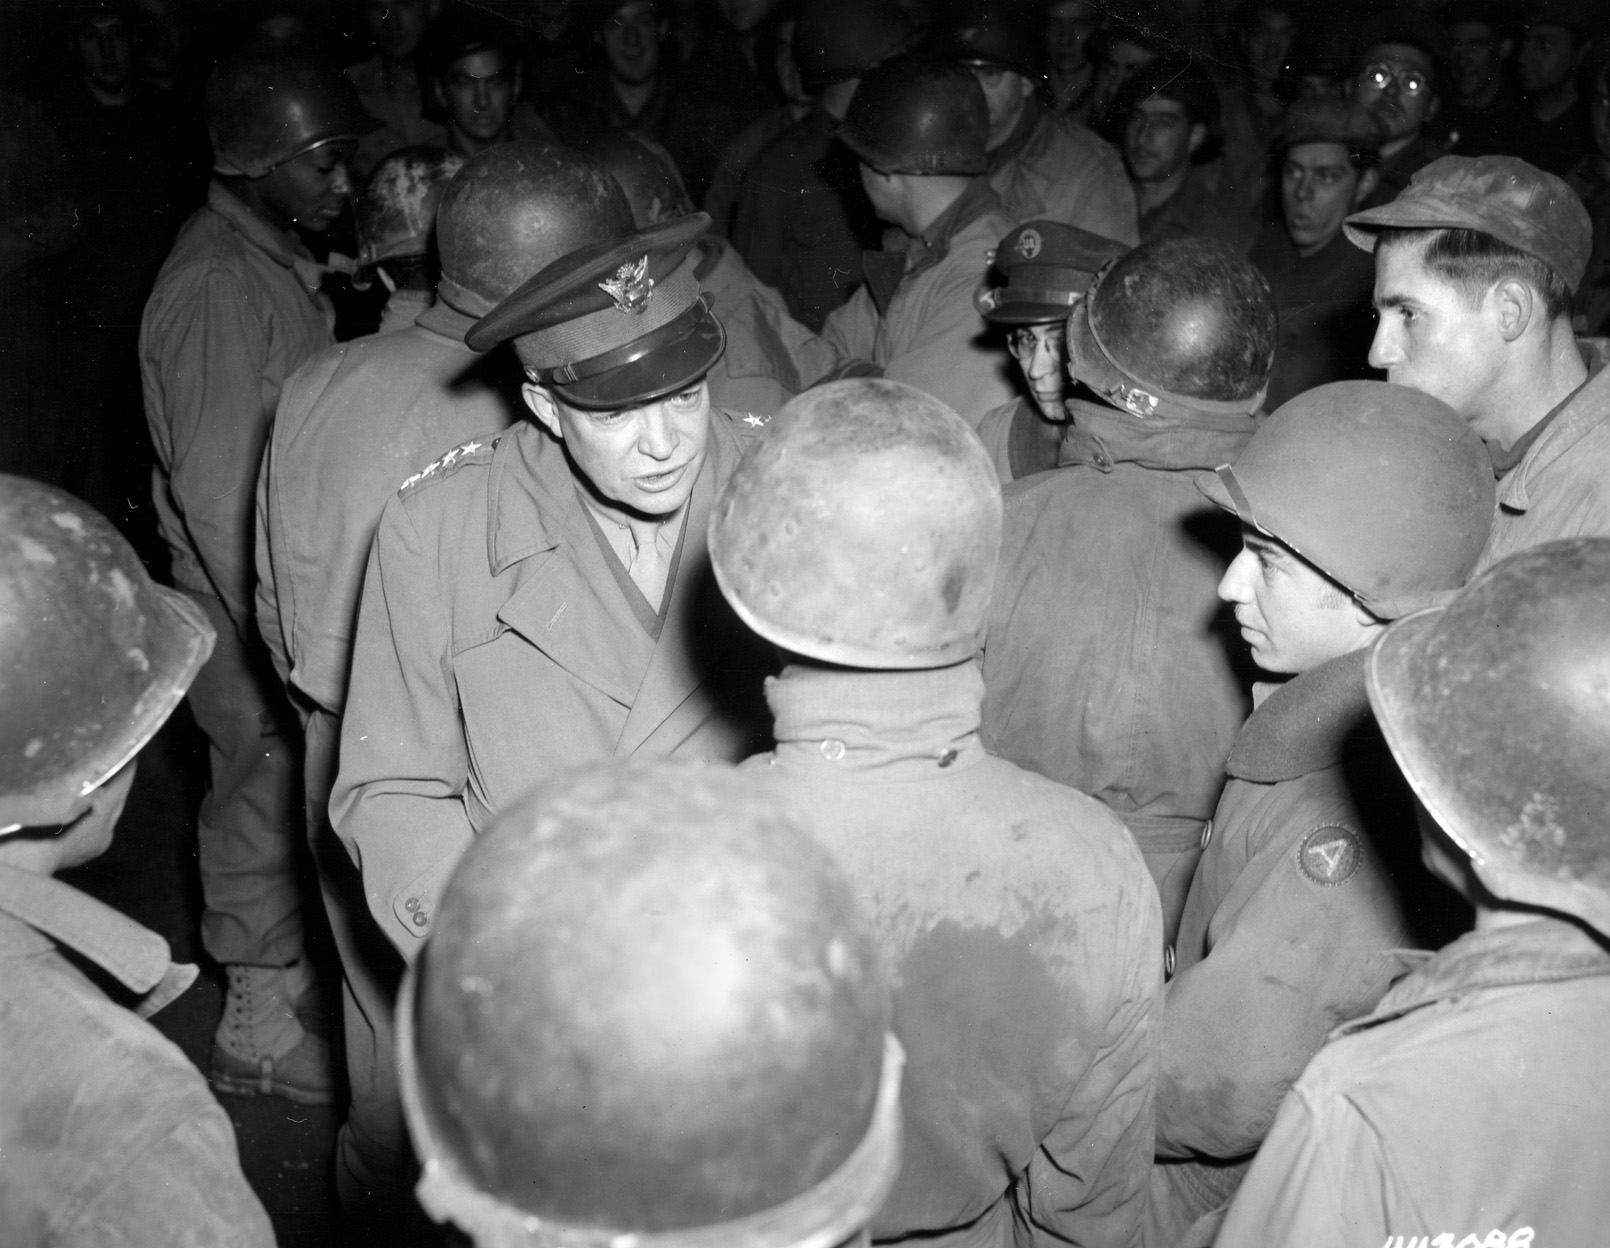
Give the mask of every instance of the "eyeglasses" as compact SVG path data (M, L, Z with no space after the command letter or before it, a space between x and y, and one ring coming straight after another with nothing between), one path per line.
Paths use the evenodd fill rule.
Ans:
M1395 82L1402 93L1416 97L1430 88L1430 79L1418 70L1402 69L1383 62L1366 66L1361 75L1363 83L1383 92L1388 85Z
M1008 343L1011 350L1018 355L1033 354L1040 339L1032 328L1016 328L1008 336ZM1066 352L1066 332L1064 324L1058 323L1041 329L1044 339L1050 349L1062 353Z

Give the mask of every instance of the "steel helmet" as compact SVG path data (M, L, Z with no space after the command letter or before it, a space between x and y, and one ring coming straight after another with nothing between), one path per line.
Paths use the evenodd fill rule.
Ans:
M68 822L82 810L88 795L135 756L172 712L212 649L215 634L198 607L181 595L153 584L129 543L99 513L64 492L24 478L0 474L0 703L5 707L0 736L0 828L45 827Z
M927 53L910 52L885 60L863 76L837 135L864 163L881 172L937 176L975 176L987 171L988 110L983 91L972 74L960 65Z
M444 892L433 936L406 980L398 1015L404 1112L424 1167L418 1197L435 1218L454 1221L481 1245L564 1245L568 1248L831 1248L866 1226L891 1187L899 1167L899 1046L888 1037L891 1009L873 944L841 871L756 774L663 762L604 765L552 782L505 812L472 843Z
M807 0L802 6L793 35L793 50L805 90L814 95L837 83L861 76L881 62L906 48L918 33L906 12L892 0Z
M389 154L375 166L358 197L354 216L359 245L358 266L367 267L398 256L422 256L428 252L438 205L447 182L466 164L464 157L436 147L411 145Z
M593 160L619 184L632 209L635 227L639 229L690 215L695 209L671 153L653 138L633 131L606 130L587 137L577 144L577 149Z
M1499 899L1569 913L1610 937L1610 691L1610 539L1587 538L1547 543L1515 554L1483 573L1448 606L1413 615L1390 626L1370 655L1368 694L1395 758L1423 805L1470 860L1480 881Z
M966 66L1007 69L1037 82L1045 77L1047 56L1044 29L1043 6L1024 3L1020 0L964 0L951 10L930 41L929 49L938 55Z
M333 142L356 140L382 127L382 122L365 113L353 84L335 67L300 46L264 42L251 43L219 62L208 79L205 103L206 122L213 149L215 174L257 179L304 153Z
M1248 524L1283 543L1349 591L1378 618L1391 619L1446 601L1465 583L1485 546L1495 508L1496 490L1490 455L1468 422L1441 401L1417 390L1378 381L1346 381L1320 386L1296 396L1265 419L1236 460L1200 485L1204 493Z
M759 635L796 653L835 664L872 669L934 668L968 660L981 646L1002 535L1002 494L988 454L971 427L938 399L903 383L880 379L833 382L813 388L785 404L730 479L712 511L709 545L715 577L736 613Z
M1193 413L1251 414L1261 408L1278 338L1278 311L1266 280L1252 264L1222 242L1198 237L1163 239L1135 248L1098 273L1081 308L1075 308L1068 327L1070 367L1075 377L1116 406L1141 416Z
M632 231L632 210L618 184L592 160L554 145L516 142L496 145L469 161L444 189L437 219L437 246L442 269L437 296L466 315L482 316L553 261L585 245Z

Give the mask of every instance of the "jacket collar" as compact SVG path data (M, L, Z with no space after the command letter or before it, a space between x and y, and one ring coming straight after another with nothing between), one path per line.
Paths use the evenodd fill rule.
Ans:
M1564 919L1542 916L1531 922L1470 932L1429 957L1388 991L1371 1014L1340 1026L1332 1035L1344 1035L1386 1022L1437 1002L1482 990L1610 975L1610 950L1584 929Z
M1127 463L1164 471L1211 470L1236 459L1256 428L1253 417L1195 413L1187 420L1157 417L1141 418L1095 401L1076 399L1065 401L1072 423L1062 441L1058 467L1082 464L1110 473L1116 464Z
M1610 421L1610 346L1610 339L1586 339L1578 341L1591 375L1568 404L1553 417L1548 426L1515 468L1505 474L1499 484L1498 503L1508 511L1525 512L1530 507L1530 493L1536 476L1550 466L1596 428Z
M53 878L0 865L0 914L11 916L32 932L0 935L0 942L24 952L43 951L51 941L64 945L103 970L140 998L134 1012L144 1019L170 1003L193 983L198 973L196 966L172 963L168 944L162 937L102 903Z
M766 681L766 697L775 718L775 763L846 779L886 782L935 778L974 766L986 756L978 735L984 688L978 659L947 667L914 671L854 671L795 664Z
M898 229L890 229L885 236L883 250L863 252L863 271L869 291L880 314L885 313L896 290L902 282L939 264L948 254L952 241L971 224L1002 206L999 196L983 176L971 180L958 198L919 236L913 237Z
M1368 649L1348 653L1297 676L1276 688L1254 711L1238 734L1225 765L1229 776L1260 783L1278 783L1336 765L1362 745L1358 731L1371 732L1373 724L1366 691L1365 672L1368 653Z
M221 217L233 230L275 262L294 273L299 283L310 295L317 292L328 268L320 264L295 236L276 228L259 217L220 181L213 179L208 188L207 207Z
M466 314L439 300L422 311L413 323L417 326L430 331L467 347L465 340L468 331L477 322L477 318Z

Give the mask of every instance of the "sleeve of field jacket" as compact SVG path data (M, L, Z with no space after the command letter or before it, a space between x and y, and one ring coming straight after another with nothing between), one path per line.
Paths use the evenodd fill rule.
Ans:
M254 553L256 574L255 611L257 625L281 682L289 687L291 666L281 614L281 606L272 555L276 508L272 496L273 446L271 437L264 450L257 480Z
M212 584L237 629L245 633L254 612L252 593L256 484L275 396L265 405L261 379L268 355L268 337L242 284L230 273L213 269L199 282L195 297L170 302L162 350L163 414L173 450L168 476L188 532Z
M863 283L843 305L829 313L824 323L821 337L841 356L873 362L879 316L869 291Z
M1026 1214L1038 1248L1058 1248L1062 1245L1125 1245L1137 1243L1152 1169L1157 1029L1161 990L1161 921L1160 906L1147 878L1140 880L1147 891L1134 890L1135 906L1119 909L1116 923L1129 934L1112 946L1112 966L1125 969L1111 999L1118 1002L1101 1034L1101 1043L1054 1128L1040 1144L1016 1191L1021 1213Z
M1287 1092L1334 1027L1371 1010L1400 968L1389 951L1406 940L1396 922L1397 894L1367 847L1360 868L1338 885L1325 885L1302 877L1297 864L1300 848L1289 849L1205 958L1180 971L1166 986L1157 1098L1158 1154L1164 1157L1240 1158L1256 1151ZM1334 811L1315 821L1314 832L1366 840Z
M1069 224L1133 246L1139 243L1138 212L1135 197L1120 157L1111 146L1099 140L1093 147L1090 159L1075 182L1077 188Z
M900 335L907 340L902 350L881 361L885 378L908 383L943 401L974 427L990 409L1016 396L1005 369L1005 354L981 341L986 326L972 299L977 287L983 280L986 267L982 253L976 255L976 263L948 263L945 277L925 298L921 309L908 313L921 318L913 336ZM864 286L854 299L863 298Z
M448 606L437 595L436 552L427 547L396 495L386 504L369 561L355 641L351 677L341 739L340 770L332 794L330 813L334 828L359 865L371 910L390 939L411 961L430 929L440 891L473 836L463 799L469 765L451 662Z
M1305 1248L1354 1248L1378 1245L1395 1232L1383 1219L1388 1203L1384 1180L1385 1162L1376 1133L1345 1097L1330 1095L1316 1101L1300 1086L1287 1097L1261 1150L1232 1201L1215 1243L1215 1248L1269 1248L1276 1245L1301 1245Z

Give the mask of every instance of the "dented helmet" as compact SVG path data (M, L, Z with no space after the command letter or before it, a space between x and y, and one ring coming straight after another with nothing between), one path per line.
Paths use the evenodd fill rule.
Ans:
M1610 937L1610 675L1610 539L1584 538L1543 544L1513 555L1484 572L1449 605L1409 616L1390 627L1371 653L1367 677L1370 700L1397 762L1428 813L1469 859L1482 884L1500 899L1570 914Z
M0 476L0 767L0 829L52 826L68 822L83 810L91 793L132 759L168 717L211 652L216 635L198 606L182 595L153 583L131 546L101 514L61 490L20 477Z
M470 845L444 892L432 938L407 977L398 1013L402 1103L423 1170L417 1193L427 1212L468 1232L481 1248L533 1245L574 1248L833 1248L867 1226L899 1172L901 1050L889 1034L891 1009L875 946L840 869L756 775L663 762L604 765L548 784L506 811Z
M424 255L428 252L438 206L447 183L466 163L463 157L440 148L414 145L389 154L375 166L358 197L354 215L359 245L358 266L368 267L396 257Z
M904 383L880 379L843 381L817 386L785 404L733 474L712 511L709 546L716 579L737 614L758 634L791 651L826 662L874 670L942 667L972 658L982 643L1002 536L1002 495L990 457L971 427L942 402Z

